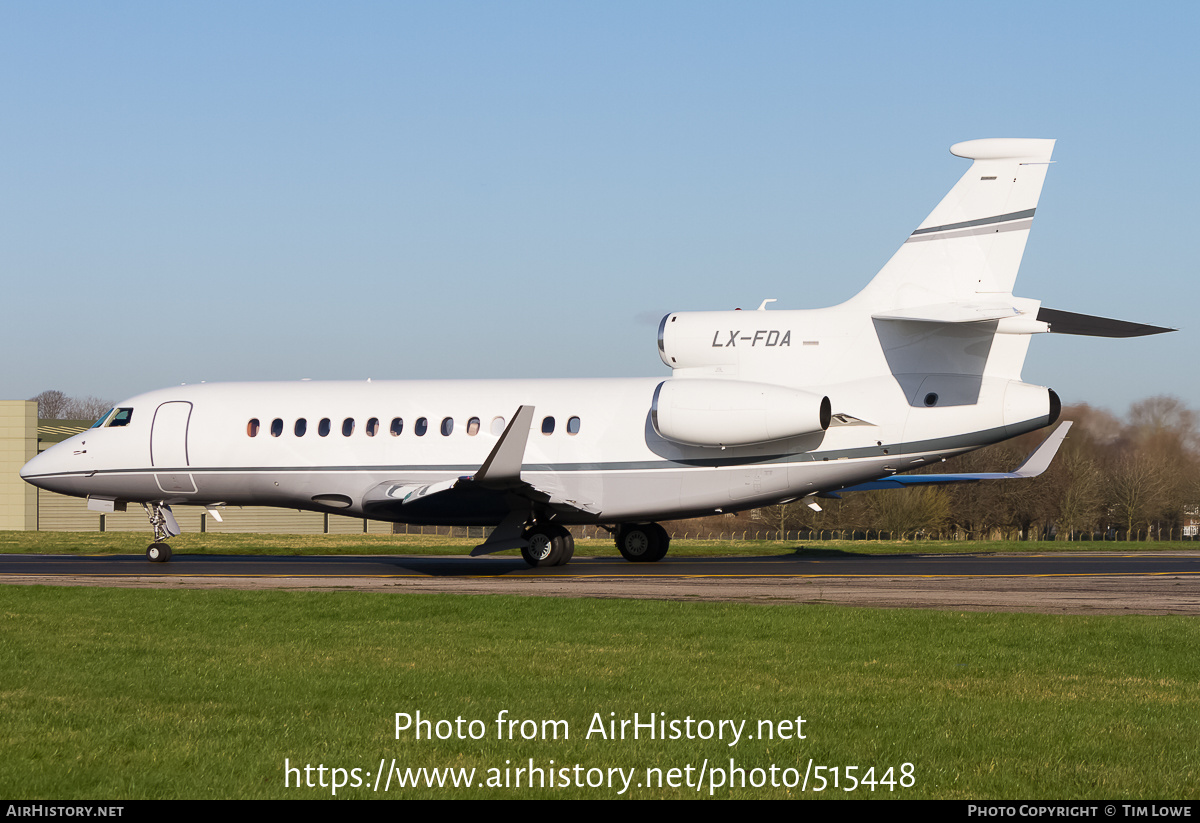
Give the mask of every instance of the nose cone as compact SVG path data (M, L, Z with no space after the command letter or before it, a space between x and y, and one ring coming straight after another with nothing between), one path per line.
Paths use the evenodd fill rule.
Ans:
M21 468L19 473L22 479L36 486L43 487L41 482L42 477L50 472L49 467L53 461L49 459L49 452L44 452L37 455L30 460Z
M73 442L77 438L71 438L49 448L28 461L20 470L20 476L27 482L40 488L65 494L80 494L73 487L72 479L78 480L81 471L88 471L89 467L84 465L86 451Z

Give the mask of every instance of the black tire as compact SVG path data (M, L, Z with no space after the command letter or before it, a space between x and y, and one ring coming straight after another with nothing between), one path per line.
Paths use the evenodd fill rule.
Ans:
M653 562L659 560L665 552L657 524L628 524L620 526L615 537L618 549L623 557L630 562Z
M523 559L532 567L560 565L563 561L564 547L564 542L563 534L566 530L559 526L535 526L526 531L524 538L529 541L529 545L521 549Z
M566 565L572 559L575 545L573 535L564 528L564 539L563 551L557 565Z
M657 562L663 559L668 552L670 541L670 537L664 527L657 523L650 524L657 533L659 538L659 545L653 557L647 558L647 562Z
M149 562L165 562L169 561L172 555L170 546L164 542L156 542L149 546L146 553Z

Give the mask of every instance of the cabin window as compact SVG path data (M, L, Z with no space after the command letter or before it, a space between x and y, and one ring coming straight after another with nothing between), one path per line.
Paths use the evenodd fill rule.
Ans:
M108 427L122 427L128 425L132 416L133 408L118 408L107 423Z
M283 432L283 423L282 419L277 418L272 421L270 432L273 437L279 437Z
M99 428L103 426L105 421L114 409L110 409L103 414L94 422L90 428Z
M403 427L403 419L398 417L391 420L390 432L392 436L398 436L402 433Z
M414 433L418 436L423 436L426 434L428 427L428 422L426 418L422 417L415 422Z
M440 428L441 434L444 436L448 436L452 433L454 426L454 421L452 417L447 417L442 420Z
M930 392L925 396L924 401L925 406L930 407L935 406L937 403L939 398L937 393Z
M295 436L300 437L305 436L307 424L305 418L300 418L296 420L294 427L294 432Z
M373 437L379 432L380 424L378 418L370 418L365 429L367 436Z
M575 435L579 433L581 424L581 420L578 416L574 416L569 419L567 426L567 433L571 435Z
M260 423L258 418L250 419L247 425L247 435L250 437L256 437L259 431Z
M467 426L467 434L470 436L474 436L478 434L481 423L479 417L473 417L469 419Z
M555 428L555 420L553 416L548 416L543 419L541 427L541 432L545 435L549 435L553 433Z
M318 429L318 434L322 437L328 436L331 430L331 422L329 418L324 418L319 422Z
M503 434L506 424L505 417L497 416L491 421L490 428L490 432L495 436L499 436Z
M353 418L346 418L343 422L341 429L343 436L347 437L351 436L354 430L355 422Z

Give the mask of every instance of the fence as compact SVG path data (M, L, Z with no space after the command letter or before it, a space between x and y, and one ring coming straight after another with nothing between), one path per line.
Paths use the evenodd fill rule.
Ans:
M1200 538L1184 529L1167 529L1135 530L1132 537L1125 530L1111 530L1107 532L1075 532L1070 535L1042 534L1021 536L1019 530L994 530L984 534L974 534L961 531L938 536L924 531L856 530L771 530L737 529L720 531L701 528L686 529L668 529L673 539L692 539L729 541L752 540L783 541L916 541L939 540L983 542L996 541L1066 541L1129 542L1194 541Z
M704 518L663 524L673 539L800 541L913 541L938 540L988 541L1055 540L1122 542L1196 541L1195 527L1136 529L1131 534L1121 529L1058 535L1045 530L1022 537L1018 529L996 529L983 534L958 531L942 534L925 531L895 531L871 529L818 530L800 529L734 528L732 522L725 528L711 528ZM491 527L423 526L387 523L337 515L258 507L224 509L224 522L217 522L197 507L183 506L174 513L185 532L333 534L369 533L441 536L484 540L492 531ZM103 514L88 510L80 499L37 490L38 531L150 531L149 523L140 506L131 504L127 512ZM571 526L572 534L578 539L611 539L611 533L600 525ZM709 518L711 525L719 525L720 518Z

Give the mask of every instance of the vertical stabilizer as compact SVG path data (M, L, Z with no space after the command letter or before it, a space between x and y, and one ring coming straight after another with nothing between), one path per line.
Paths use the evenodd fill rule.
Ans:
M857 298L878 311L957 303L985 303L1011 294L1054 145L1053 139L991 138L958 143L951 147L951 153L974 161L970 168Z

